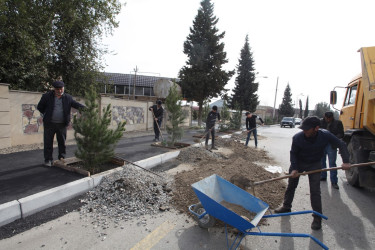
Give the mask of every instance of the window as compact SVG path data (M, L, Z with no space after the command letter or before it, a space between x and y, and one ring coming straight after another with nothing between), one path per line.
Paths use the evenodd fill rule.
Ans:
M348 88L347 95L345 101L345 106L354 104L356 99L357 85L354 86L349 89Z
M136 87L135 91L135 95L139 96L143 96L144 95L143 91L143 87Z
M147 96L151 96L151 88L149 88L145 87L144 90L144 95Z
M116 85L116 94L124 94L124 86L122 85Z

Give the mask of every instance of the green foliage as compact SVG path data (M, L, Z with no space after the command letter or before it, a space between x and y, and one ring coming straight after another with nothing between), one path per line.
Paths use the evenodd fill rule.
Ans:
M100 164L109 160L114 154L114 150L117 143L121 138L125 129L126 121L118 123L117 128L113 130L109 128L111 121L111 107L110 103L106 108L103 108L103 114L101 117L98 102L97 104L98 97L93 86L90 86L85 94L86 102L85 100L86 108L81 112L82 116L78 118L74 117L73 123L74 133L78 148L74 155L83 160L84 166L86 169L92 173L96 172Z
M293 117L295 112L293 107L292 104L292 97L291 90L289 84L287 84L284 94L282 102L279 107L279 115L282 116Z
M225 99L224 99L222 108L220 112L221 119L221 123L219 125L219 130L221 131L225 131L229 129L229 125L227 124L230 119L230 115L229 108Z
M241 129L241 127L242 113L240 109L240 105L236 103L235 102L235 106L234 106L236 111L233 113L231 119L230 117L229 129L233 129L238 130L236 129Z
M204 104L202 112L202 117L204 117L206 119L208 115L211 110L210 111L209 103L206 101L205 100L203 104Z
M178 92L177 89L177 85L175 82L171 88L170 87L169 93L166 99L166 107L168 111L168 115L171 126L167 125L166 129L169 136L169 141L166 143L170 146L174 146L176 141L181 139L183 135L183 130L180 126L183 122L185 118L185 115L182 109L181 104L181 96Z
M183 96L190 100L198 102L199 109L198 118L198 124L201 126L203 102L208 99L213 97L217 97L221 92L226 91L225 86L234 73L233 71L226 71L222 69L222 65L227 63L226 52L224 52L224 43L219 40L224 38L225 32L220 33L216 26L218 20L213 14L214 6L210 0L203 0L196 16L190 29L190 33L184 43L184 53L188 58L184 67L179 71L180 84L182 88Z
M309 113L309 98L307 95L306 101L304 113L304 118L308 117Z
M303 114L302 104L302 100L300 98L299 101L299 117L302 118Z
M270 125L274 124L272 117L266 117L264 121L264 122L266 125Z
M197 110L193 110L192 108L192 114L193 120L197 120L198 118L198 111Z
M325 113L325 112L330 111L331 111L330 109L330 105L328 103L324 102L321 102L316 104L314 112L315 116L320 117L318 118L323 118Z
M118 24L115 20L116 15L120 12L121 6L119 0L99 1L84 0L76 1L68 0L64 1L58 0L30 1L21 0L17 1L0 1L0 81L9 83L11 89L20 89L34 91L43 91L49 88L48 83L61 78L66 84L66 90L75 95L83 95L88 82L94 83L97 77L97 73L101 68L101 57L107 50L99 44L103 33L110 34Z
M244 47L241 50L239 62L237 66L237 71L238 75L235 81L235 86L233 90L233 94L231 100L231 108L234 108L236 102L239 106L241 111L243 110L247 110L251 112L255 111L258 104L259 104L258 97L257 93L259 83L255 82L255 73L254 62L248 39L248 35L246 35Z

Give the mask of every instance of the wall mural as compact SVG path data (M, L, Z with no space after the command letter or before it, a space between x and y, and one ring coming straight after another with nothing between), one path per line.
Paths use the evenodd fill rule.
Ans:
M144 122L144 109L141 107L133 107L117 106L113 106L112 113L112 118L115 123L118 124L124 120L126 120L126 124L128 125L137 124L143 124Z
M22 104L22 121L23 133L26 134L31 134L36 133L43 132L43 119L40 113L37 109L37 105L35 104ZM72 108L71 111L71 115L73 121L73 115L79 115L78 111L76 109ZM68 130L72 129L72 125L71 122L67 128Z

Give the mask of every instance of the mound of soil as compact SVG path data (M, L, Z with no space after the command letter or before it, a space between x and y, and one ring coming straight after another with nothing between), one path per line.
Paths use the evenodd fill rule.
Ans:
M175 161L178 163L192 164L192 168L188 170L183 170L175 174L174 180L173 196L172 201L175 208L182 212L188 212L188 206L200 202L191 187L192 184L214 174L216 174L229 181L233 175L240 175L245 177L252 181L259 181L277 177L280 174L274 174L266 171L262 165L270 165L274 164L271 158L268 156L266 151L250 147L246 147L234 138L224 139L219 138L216 144L219 149L218 151L210 151L206 150L202 147L190 147L182 150L179 156ZM255 187L255 196L268 204L273 209L280 205L283 199L286 186L285 181L276 181L259 185ZM228 152L228 149L231 153L224 154L220 153L224 151Z

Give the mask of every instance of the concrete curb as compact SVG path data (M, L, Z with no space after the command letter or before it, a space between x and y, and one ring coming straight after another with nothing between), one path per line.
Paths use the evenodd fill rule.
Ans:
M59 204L83 193L93 188L93 178L87 177L82 179L78 180L56 187L18 200L21 206L22 219L35 213L55 205Z
M114 173L123 170L123 167L120 167L97 174L53 188L24 198L6 203L0 205L0 227L21 218L24 218L45 209L59 204L73 198L90 190L99 185L103 177ZM148 169L164 163L175 158L180 154L180 150L169 152L155 156L135 162L136 164ZM190 145L194 147L200 147L200 143ZM223 135L222 138L227 138L231 135ZM208 143L211 144L211 139Z
M21 214L20 203L16 200L15 200L0 205L0 227L13 221L21 218Z

